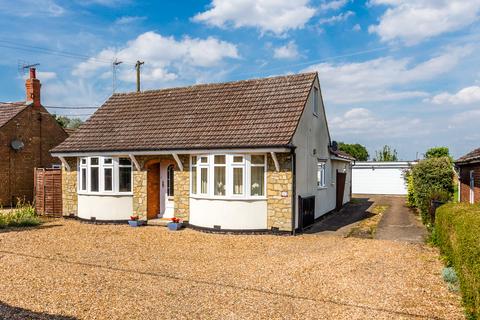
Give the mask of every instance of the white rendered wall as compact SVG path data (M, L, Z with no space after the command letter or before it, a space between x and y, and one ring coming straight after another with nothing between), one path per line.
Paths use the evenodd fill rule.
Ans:
M267 229L267 200L230 200L208 199L190 198L190 208L189 223L195 226L209 228L214 228L214 225L220 225L221 229L244 230L252 230Z
M131 195L119 196L89 195L84 195L78 194L78 217L81 218L90 220L92 216L99 220L129 220L131 215L133 214L133 198Z
M311 93L295 134L292 140L293 145L296 146L295 152L296 156L296 193L295 197L297 212L298 214L298 196L305 197L315 195L316 199L315 206L315 219L335 209L336 205L336 169L341 169L343 173L344 164L348 166L347 173L347 182L345 189L344 203L350 201L350 187L349 183L351 175L351 167L348 162L332 160L329 148L330 138L326 116L321 96L319 100L320 105L316 117L313 113L313 99ZM317 167L319 158L326 161L326 182L324 188L317 188ZM320 89L318 81L314 84ZM296 219L296 227L298 227L298 216Z

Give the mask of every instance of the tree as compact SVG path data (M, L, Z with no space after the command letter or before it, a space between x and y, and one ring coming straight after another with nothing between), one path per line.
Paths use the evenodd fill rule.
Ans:
M353 144L349 144L341 142L339 142L338 145L339 150L340 150L347 153L359 161L367 161L369 157L368 151L367 151L366 147L362 145L357 143Z
M384 145L382 149L375 152L376 156L374 160L375 161L385 162L390 161L397 161L398 159L398 155L396 150L387 145Z
M447 147L433 147L429 149L428 149L426 153L425 154L425 158L427 159L445 157L450 157L449 152L449 148Z
M72 129L76 129L84 122L79 118L70 118L66 116L60 116L53 114L55 115L53 115L57 122L64 128Z

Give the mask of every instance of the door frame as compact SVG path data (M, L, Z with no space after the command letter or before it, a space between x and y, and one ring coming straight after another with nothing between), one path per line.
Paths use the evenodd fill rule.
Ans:
M469 201L472 205L475 201L475 195L474 191L475 185L475 181L474 170L470 170L469 175Z

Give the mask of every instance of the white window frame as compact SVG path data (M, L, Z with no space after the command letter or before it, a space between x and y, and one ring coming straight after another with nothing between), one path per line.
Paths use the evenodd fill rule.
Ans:
M320 189L325 189L326 187L326 161L322 160L318 160L317 165L317 188Z
M197 181L192 181L192 175L190 175L190 186L196 183L197 189L197 194L193 193L191 187L190 190L190 196L194 198L201 198L231 200L255 199L264 200L266 199L267 185L267 154L262 153L246 154L239 154L234 153L230 154L208 154L190 155L190 171L194 167L196 167L197 173ZM225 195L214 195L214 170L215 166L220 166L214 164L214 159L215 155L225 155L226 159L226 184ZM251 180L251 172L250 168L253 166L264 167L264 188L262 196L255 196L251 195L251 188L250 184ZM233 168L242 168L243 172L243 194L233 194ZM202 194L201 191L201 168L207 168L208 174L207 192ZM264 156L264 164L251 165L251 156L255 154ZM233 163L233 157L242 155L243 159L242 163ZM202 157L208 157L208 163L201 163ZM192 163L195 156L197 160L196 163Z
M80 195L133 195L133 163L129 166L125 165L119 165L119 159L130 159L126 157L94 156L89 157L83 157L79 158L77 168L78 168L77 181L77 193ZM119 192L119 167L131 167L131 191ZM91 191L91 183L90 179L91 173L91 158L98 158L99 162L98 166L94 166L99 168L99 191ZM105 168L112 168L112 190L105 190ZM86 190L81 190L82 182L82 170L86 170ZM105 159L112 159L112 164L105 164Z

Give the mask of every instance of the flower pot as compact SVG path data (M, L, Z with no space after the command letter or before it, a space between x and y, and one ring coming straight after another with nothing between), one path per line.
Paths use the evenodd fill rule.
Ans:
M128 223L131 227L137 227L142 225L143 223L142 221L138 220L129 220Z
M182 228L183 224L183 223L179 222L181 223L169 222L167 225L168 229L172 231L176 231Z

